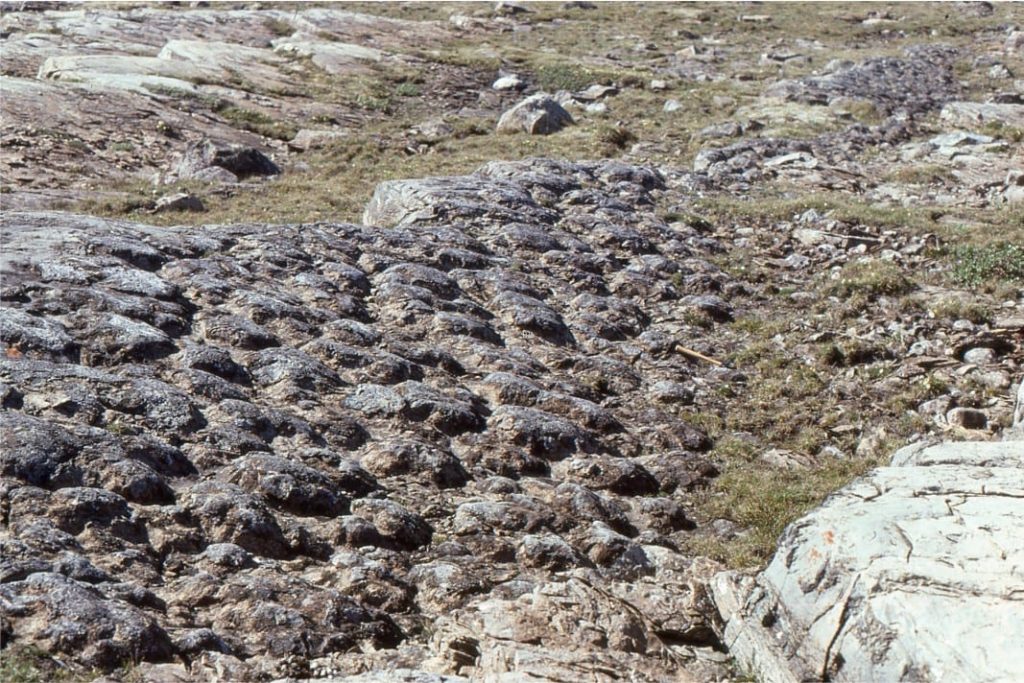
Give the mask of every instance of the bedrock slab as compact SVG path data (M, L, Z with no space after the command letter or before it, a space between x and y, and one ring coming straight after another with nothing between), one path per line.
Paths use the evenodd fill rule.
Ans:
M726 571L713 579L713 594L724 620L723 641L743 669L755 672L761 681L1006 681L1018 679L1024 648L1024 578L1024 537L1018 532L1024 516L1024 440L987 443L946 443L928 447L910 446L896 453L891 466L878 468L830 497L823 505L788 528L769 567L755 578Z

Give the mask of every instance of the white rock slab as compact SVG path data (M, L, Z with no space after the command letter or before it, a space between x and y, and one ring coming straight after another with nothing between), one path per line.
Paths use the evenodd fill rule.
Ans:
M310 58L314 64L331 74L339 74L351 72L354 66L362 64L381 62L388 54L375 48L349 43L321 41L300 35L273 41L274 52L285 54L292 54Z
M821 507L788 527L768 568L754 579L733 573L719 574L711 585L724 622L723 640L741 666L763 681L1018 681L1024 650L1024 564L1024 441L1005 442L953 443L903 449L894 458L892 466L879 468L831 496Z
M942 108L940 116L944 122L960 127L967 128L981 126L988 124L1000 124L1015 127L1024 127L1024 105L1003 103L955 102L951 102Z

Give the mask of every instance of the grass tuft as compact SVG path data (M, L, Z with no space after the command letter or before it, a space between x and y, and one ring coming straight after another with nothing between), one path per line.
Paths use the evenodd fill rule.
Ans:
M260 112L222 103L221 106L215 107L215 111L230 124L238 128L271 138L289 141L295 136L297 129L294 125L276 121L271 117Z
M41 649L32 645L8 645L0 653L0 680L4 683L80 683L94 679L98 673L95 672L82 673L73 671Z
M869 297L885 295L896 296L906 294L914 289L914 285L903 273L897 265L884 261L873 260L848 263L840 270L838 278L825 281L822 287L823 293L828 296L849 297L857 295Z
M994 318L991 307L976 302L966 301L958 297L949 297L937 301L929 307L930 312L937 318L952 321L964 319L976 324L982 324L991 323Z
M999 243L991 245L979 246L967 245L954 248L951 253L953 260L953 278L960 284L973 287L977 287L985 283L1000 281L1011 283L1024 283L1024 245L1009 243Z
M558 63L556 64L545 64L537 68L535 75L535 81L540 89L550 92L555 92L560 90L575 91L582 90L594 84L611 85L615 79L615 73L583 67L570 63Z

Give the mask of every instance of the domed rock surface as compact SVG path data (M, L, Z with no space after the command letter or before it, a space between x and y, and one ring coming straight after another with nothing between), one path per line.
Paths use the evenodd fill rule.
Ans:
M288 673L295 659L337 656L364 641L383 647L419 642L422 623L448 619L428 651L445 660L449 641L494 606L538 599L551 620L587 618L597 603L564 611L552 595L562 572L586 571L565 598L622 601L589 587L600 575L660 582L662 568L690 566L671 541L693 528L672 498L654 499L672 468L650 471L643 463L664 450L630 436L641 429L661 430L676 447L706 449L707 438L663 408L646 388L688 374L692 359L680 354L654 359L637 350L639 336L672 331L672 290L646 297L654 280L615 294L616 274L655 255L667 262L699 258L685 231L667 226L650 208L665 182L656 171L606 162L573 163L536 160L489 165L470 176L384 183L366 211L371 227L343 224L159 228L58 213L8 213L3 218L5 327L0 379L19 400L4 415L3 493L10 519L1 536L7 546L27 549L5 569L8 635L16 643L58 647L44 623L89 623L66 645L91 666L203 656L260 676ZM595 621L594 632L634 658L677 643L641 617ZM532 667L573 667L580 641L567 629L555 660L537 651ZM485 657L499 656L490 640L506 627L494 625L471 637ZM655 679L678 668L667 660L641 666ZM71 552L95 568L84 572L63 559ZM113 622L138 624L110 640ZM579 382L589 371L607 378L588 387ZM685 601L692 586L663 589ZM709 632L696 612L693 629ZM560 256L586 255L585 265ZM627 241L605 237L628 231Z

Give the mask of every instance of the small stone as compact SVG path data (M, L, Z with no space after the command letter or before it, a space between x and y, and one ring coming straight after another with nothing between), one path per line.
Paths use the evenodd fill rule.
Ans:
M1004 64L995 64L988 71L989 78L998 79L1008 79L1013 77L1012 73Z
M669 88L668 84L665 80L659 79L650 80L649 89L653 91L661 91L666 90Z
M172 171L172 177L179 180L195 179L197 174L209 168L214 167L227 170L239 179L243 179L254 176L269 176L281 174L281 170L273 161L259 150L252 147L233 145L224 145L205 139L190 144L186 149L181 159Z
M918 406L917 412L923 415L930 416L938 422L945 423L945 416L951 409L954 403L951 396L942 396L924 402Z
M571 115L547 93L539 93L524 100L502 114L497 126L497 132L502 133L525 132L532 135L545 135L557 132L566 126L574 123Z
M995 391L1001 392L1007 390L1011 385L1011 381L1010 377L1007 373L997 370L985 372L980 372L973 376L979 383Z
M947 422L951 425L973 430L976 429L984 429L988 423L988 417L983 411L970 408L958 407L949 411L946 416Z
M962 357L965 362L977 365L983 365L991 363L995 361L997 356L993 349L986 347L978 347L967 350Z
M838 447L831 445L826 445L821 449L817 455L817 459L820 460L828 458L839 459L843 459L847 457L847 454Z
M936 147L960 147L992 143L995 139L989 136L961 131L956 131L936 136L930 139L929 142Z
M203 558L219 566L230 568L240 568L249 565L252 561L252 557L250 553L238 545L231 543L213 543L208 546L202 555Z
M425 121L417 125L414 130L418 134L429 140L435 141L443 139L452 135L455 131L453 126L440 118L433 118Z
M575 99L587 101L594 101L618 94L619 90L613 86L596 84L574 94Z
M231 184L239 182L239 177L227 169L215 165L200 169L191 175L191 179L196 181L213 184Z
M722 110L734 108L737 102L732 96L716 95L712 99L712 105L717 109Z
M889 439L889 435L883 427L876 427L861 439L856 449L856 457L872 457L884 454L888 446Z
M663 107L663 111L669 113L674 112L682 108L682 105L679 100L675 99L670 99L665 102Z
M1024 203L1024 171L1016 169L1012 169L1007 172L1005 183L1005 188L1002 193L1002 196L1005 201L1012 204Z
M855 65L854 61L846 59L832 59L826 64L822 70L822 74L830 74L852 69Z
M318 148L348 137L348 132L341 130L327 130L301 129L289 143L289 147L299 150Z
M153 209L153 213L174 212L202 212L206 210L205 206L199 198L194 195L187 193L177 193L160 197L156 202Z
M526 83L518 75L510 74L499 78L491 85L492 89L500 91L521 90L526 87Z
M830 237L820 230L805 228L800 228L793 231L793 236L801 245L808 246L813 246L832 241Z
M512 16L521 14L532 13L532 11L523 5L515 2L511 2L507 0L501 0L494 6L494 13L501 16Z
M694 393L693 389L686 385L681 383L667 380L663 380L654 384L651 388L651 394L654 399L660 402L667 403L676 403L686 405L692 404L694 400Z
M759 460L767 465L778 469L791 470L804 470L812 468L817 464L815 459L806 455L783 449L772 449L763 453L759 456Z
M1008 34L1004 47L1009 52L1024 50L1024 31L1018 30L1013 30Z

